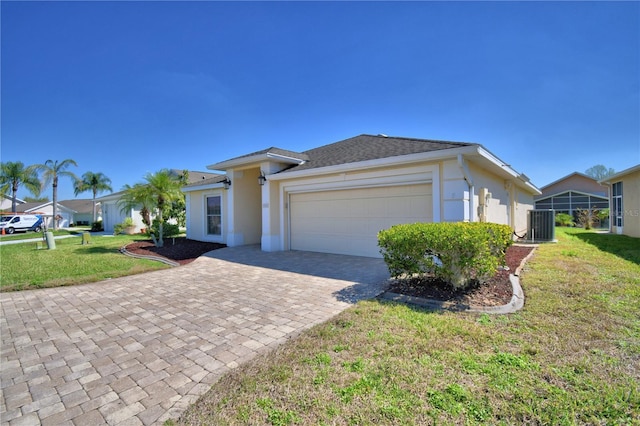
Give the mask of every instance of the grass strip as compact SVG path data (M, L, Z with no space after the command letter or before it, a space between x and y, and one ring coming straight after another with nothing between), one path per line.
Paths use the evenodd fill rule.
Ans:
M84 246L80 237L73 237L55 240L56 248L52 250L46 249L46 244L40 243L40 250L35 242L27 242L16 244L0 245L0 291L10 291L71 285L87 283L169 267L159 262L125 256L119 252L119 248L133 241L135 237L123 236L92 236L90 244Z
M407 305L371 300L362 302L273 351L227 374L179 419L166 424L267 425L315 424L319 425L430 424L640 424L640 241L622 236L598 234L572 229L557 229L558 243L541 245L522 273L521 280L526 296L525 309L515 314L500 316L430 311Z

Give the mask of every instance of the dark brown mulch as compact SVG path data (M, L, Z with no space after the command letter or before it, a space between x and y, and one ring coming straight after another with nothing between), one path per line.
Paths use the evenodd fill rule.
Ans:
M176 238L164 238L164 246L160 248L155 246L151 240L145 241L137 241L126 246L126 251L140 255L159 256L177 262L182 265L192 262L204 253L221 248L226 247L226 245L217 243L203 242L180 237Z
M506 264L510 270L500 270L488 282L463 290L455 291L450 285L434 278L411 279L394 281L388 290L390 292L433 300L450 302L461 304L479 306L499 306L509 303L513 295L512 286L508 276L517 269L524 258L532 251L534 247L522 246L512 246L507 249L506 256Z

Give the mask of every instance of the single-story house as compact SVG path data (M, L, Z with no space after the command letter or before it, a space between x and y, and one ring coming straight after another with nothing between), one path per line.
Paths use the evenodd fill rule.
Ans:
M0 195L0 211L5 212L11 212L12 206L12 197L8 195ZM21 199L17 198L16 199L16 203L17 205L25 203L25 201Z
M610 186L610 231L614 233L640 238L640 164L639 164L623 171L610 176L600 181L602 183Z
M102 211L103 228L105 232L110 233L114 232L115 225L123 222L126 217L130 217L134 221L135 227L135 232L138 232L145 227L140 213L142 206L137 206L126 211L123 211L120 201L124 191L119 191L96 199L101 203ZM188 182L190 183L203 181L220 175L216 173L193 171L188 171ZM170 169L171 173L177 176L182 176L184 170Z
M93 199L74 199L72 200L67 200L59 201L59 204L64 206L74 211L72 219L70 223L76 225L90 225L93 221ZM101 204L96 201L97 220L101 220Z
M39 214L44 216L44 220L47 228L53 228L53 202L49 201L50 202L28 202L17 205L17 213L32 214ZM76 211L66 206L62 202L58 202L57 205L56 212L60 219L58 223L58 228L64 228L69 226L73 221L74 215Z
M579 209L597 210L601 210L609 208L609 191L607 186L602 184L595 179L583 173L574 172L540 188L542 193L534 198L536 209L553 209L558 213L566 213L572 215L576 221Z
M191 239L224 243L230 246L260 244L263 251L299 250L378 257L377 232L399 223L454 221L483 221L507 224L518 234L525 235L527 228L527 211L533 209L533 197L541 193L524 174L519 173L479 144L365 134L299 153L274 147L209 165L207 169L224 171L226 175L190 184L182 189L186 194L187 237Z

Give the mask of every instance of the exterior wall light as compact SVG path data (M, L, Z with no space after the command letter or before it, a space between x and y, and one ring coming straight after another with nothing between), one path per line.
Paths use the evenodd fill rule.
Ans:
M262 170L260 176L258 176L258 181L260 186L263 186L267 180L267 179Z
M231 184L231 180L227 177L225 177L225 178L222 182L224 186L224 189L227 190L230 188Z

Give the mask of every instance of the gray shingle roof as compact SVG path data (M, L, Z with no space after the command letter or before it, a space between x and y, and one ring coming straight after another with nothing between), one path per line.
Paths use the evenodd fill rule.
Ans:
M214 178L221 175L217 173L208 172L194 171L188 170L188 184L196 183L200 183L204 180ZM171 173L177 176L181 177L183 174L183 170L177 169L171 169Z
M214 184L223 182L227 177L226 175L216 174L212 177L203 177L201 180L197 181L192 181L188 184L183 187L189 187L198 187L198 186Z
M281 173L331 166L398 156L456 148L474 145L479 145L474 143L442 141L399 137L392 137L381 135L371 135L363 134L358 136L309 150L302 153L308 156L309 160L303 164L292 167Z

